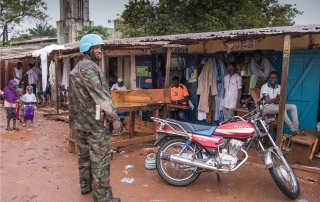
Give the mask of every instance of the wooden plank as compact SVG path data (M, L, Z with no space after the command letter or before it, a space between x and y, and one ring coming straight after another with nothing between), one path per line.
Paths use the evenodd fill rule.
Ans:
M305 135L299 135L295 136L290 140L293 142L301 144L310 146L316 141L317 137L317 136L311 133L304 132L307 134Z
M250 88L249 90L251 95L253 99L255 104L256 104L260 97L260 89L258 88Z
M156 134L157 134L157 139L158 137L158 133L156 133L156 129L158 125L158 123L157 122L153 122L153 133ZM155 118L159 118L159 110L157 109L158 110L153 110L153 115Z
M102 51L102 56L100 62L100 66L102 70L104 73L105 74L106 69L105 60L104 51Z
M165 89L168 89L169 88L170 78L169 79L170 73L171 53L171 48L168 47L167 50L166 66L166 70L165 83Z
M312 148L312 150L310 156L310 160L312 160L315 150L317 146L318 140L318 138L316 138L315 142Z
M156 140L156 136L155 134L153 135L146 136L140 137L136 137L132 139L121 140L119 141L111 142L111 147L115 147L126 146L130 145L137 144L145 142L152 141Z
M7 86L9 82L8 81L8 62L10 61L6 60L4 61L5 65L5 74L4 72L5 76L4 74L5 79L5 83L4 86Z
M116 104L124 102L131 103L129 102L140 103L152 103L156 104L163 103L170 103L170 97L169 93L170 93L168 89L135 89L137 90L117 91L111 91L111 95L113 100Z
M279 107L278 120L277 131L276 144L281 148L282 141L282 137L284 125L285 108L286 100L286 95L288 79L290 56L291 36L292 35L285 35L284 40L283 56L282 65L282 70L281 85L280 98Z
M153 122L144 121L137 117L135 119L135 123L134 132L140 132L149 133L153 134ZM129 117L125 117L124 119L125 129L129 130L130 128L130 119Z
M130 111L130 125L129 134L129 138L133 138L134 136L135 121L135 111Z
M167 105L166 103L163 108L163 112L162 119L167 119L168 114Z
M108 85L109 83L109 69L110 71L109 62L109 57L106 57L105 55L105 70L104 74L106 78Z
M131 54L130 60L131 58L130 67L131 72L130 81L131 89L136 89L136 59L134 54Z
M58 66L57 53L54 54L55 64L55 84L56 100L56 113L59 114L59 100L58 85Z
M139 55L151 55L151 51L149 50L147 50L143 49L145 50L105 50L105 55L116 57L114 56L122 56Z

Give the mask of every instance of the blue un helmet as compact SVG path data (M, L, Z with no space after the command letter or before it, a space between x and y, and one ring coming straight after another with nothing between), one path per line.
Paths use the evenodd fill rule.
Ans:
M104 45L104 43L102 39L99 35L95 34L88 34L84 36L83 36L80 41L80 52L82 52L82 53L86 52L91 48L89 47L100 45Z

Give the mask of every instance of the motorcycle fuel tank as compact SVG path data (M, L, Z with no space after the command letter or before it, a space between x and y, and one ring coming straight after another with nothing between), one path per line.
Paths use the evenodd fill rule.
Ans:
M241 122L234 122L228 123L218 126L217 127L212 136L218 136L228 138L247 138L252 136L255 134L255 130L252 124L248 122L243 122L245 121Z

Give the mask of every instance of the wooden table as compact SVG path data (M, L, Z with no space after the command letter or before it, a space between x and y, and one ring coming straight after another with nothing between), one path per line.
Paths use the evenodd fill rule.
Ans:
M144 111L149 110L153 112L153 116L159 118L159 110L166 104L170 103L170 93L168 89L148 89L146 90L138 90L116 91L112 91L111 95L116 107L118 112L129 112L130 118L130 123L129 129L126 133L121 135L122 136L128 134L128 139L119 140L115 141L111 141L111 146L114 147L125 146L133 144L137 144L149 141L153 141L157 138L156 129L157 123L153 122L153 132L149 134L139 137L135 135L135 117L136 111L142 110ZM69 141L69 152L75 152L76 134L76 130L70 130L69 138L68 136L67 140Z

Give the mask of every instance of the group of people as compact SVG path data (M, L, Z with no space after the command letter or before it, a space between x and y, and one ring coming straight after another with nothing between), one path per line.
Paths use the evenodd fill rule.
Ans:
M279 76L275 69L267 59L263 55L261 50L256 50L253 57L251 62L249 71L251 75L250 78L250 88L255 88L257 81L268 81L261 87L260 94L260 98L263 98L268 104L264 105L263 112L267 114L278 114L279 110L280 91L281 87L278 83ZM236 72L236 64L232 62L227 64L227 69L228 75L224 79L224 92L222 102L222 108L225 120L230 119L233 115L233 108L241 108L242 82L242 78ZM291 104L285 104L285 122L290 130L294 135L298 135L302 133L299 129L299 125L297 109L295 105ZM290 111L292 119L291 121L286 111ZM252 99L250 96L245 102Z
M23 127L27 126L26 125L26 121L30 120L31 122L31 126L33 126L34 114L35 105L37 102L35 95L33 93L33 87L31 86L27 86L26 90L27 90L26 94L23 94L23 89L21 88L16 88L18 84L15 80L11 80L6 88L1 93L1 97L3 97L5 110L6 111L7 125L6 130L10 131L14 130L18 131L19 129L16 124L16 120L20 120L21 123L23 123ZM10 127L10 125L11 119L13 123L13 127Z

